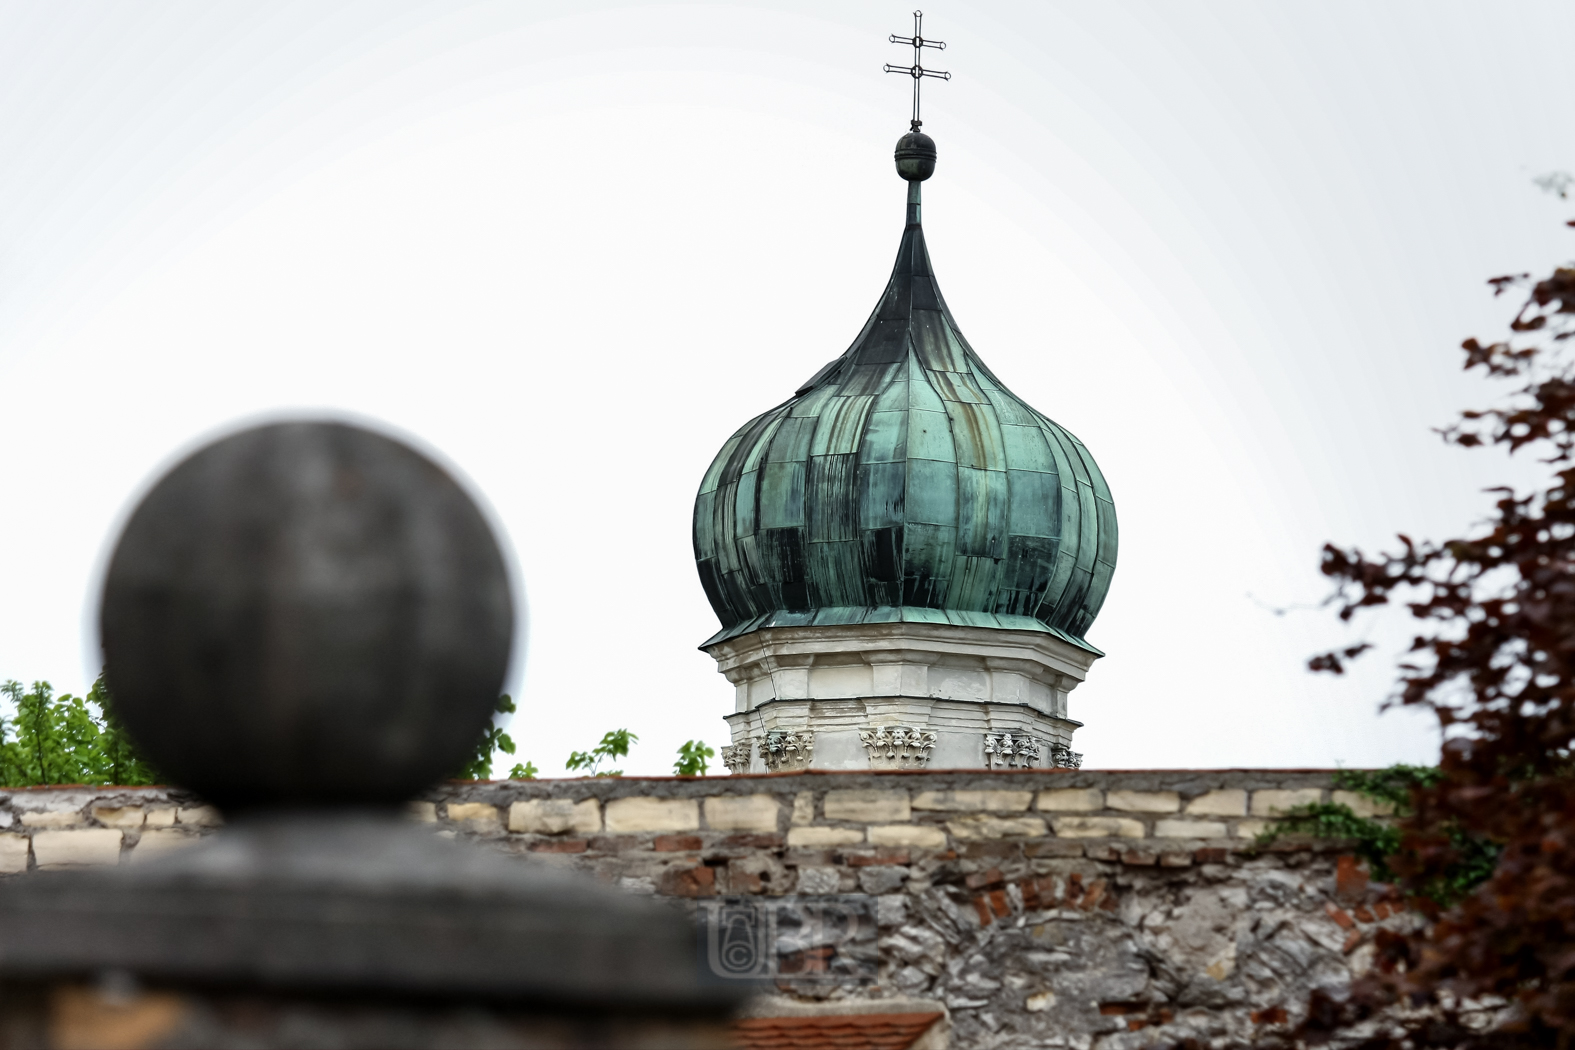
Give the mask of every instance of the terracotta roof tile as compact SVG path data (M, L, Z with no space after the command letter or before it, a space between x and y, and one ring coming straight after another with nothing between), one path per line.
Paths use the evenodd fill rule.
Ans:
M744 1018L733 1023L736 1045L744 1050L906 1050L943 1014L939 1012L918 1013L764 1017Z

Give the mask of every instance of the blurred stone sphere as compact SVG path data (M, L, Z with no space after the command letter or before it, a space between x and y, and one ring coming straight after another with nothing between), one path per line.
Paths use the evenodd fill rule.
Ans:
M116 713L147 758L169 779L228 809L309 804L397 804L459 768L492 716L508 665L515 620L504 557L478 506L441 467L402 443L358 427L330 422L291 422L258 427L213 442L172 468L135 508L112 554L99 613L106 674Z

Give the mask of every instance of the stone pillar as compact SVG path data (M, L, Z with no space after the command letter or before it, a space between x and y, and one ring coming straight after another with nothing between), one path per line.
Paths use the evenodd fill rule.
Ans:
M587 880L449 840L401 818L402 803L460 766L488 721L508 663L514 616L502 554L478 508L440 468L407 447L364 430L333 424L294 423L249 430L206 447L171 470L133 512L111 560L100 613L108 679L119 716L156 766L224 811L225 827L199 844L120 871L37 871L0 884L0 1043L9 1048L56 1046L449 1047L728 1046L727 1019L741 993L702 977L693 926L675 912Z

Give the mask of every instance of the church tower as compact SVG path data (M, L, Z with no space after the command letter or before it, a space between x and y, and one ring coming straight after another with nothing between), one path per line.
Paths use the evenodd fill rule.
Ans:
M1118 549L1112 495L1091 455L1076 437L1010 393L963 337L937 286L921 223L921 184L934 173L937 151L916 117L895 150L897 172L907 183L906 222L892 275L872 315L846 352L816 373L789 400L749 421L727 441L705 474L694 508L694 549L701 582L722 628L702 646L737 690L724 762L733 773L815 769L1012 768L1077 766L1066 699L1101 653L1083 639L1110 587Z

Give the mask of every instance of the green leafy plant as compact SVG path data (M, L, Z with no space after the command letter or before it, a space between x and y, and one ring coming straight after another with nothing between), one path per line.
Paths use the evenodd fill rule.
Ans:
M496 753L514 755L517 746L510 736L496 725L489 725L481 731L470 755L452 779L490 779ZM530 778L536 775L537 771L532 762L522 765L516 763L509 775L510 779ZM502 694L494 706L494 714L514 713L517 709L516 704L508 694Z
M115 714L112 698L101 673L85 698L63 693L57 697L48 681L35 681L27 691L14 679L0 684L0 693L15 711L11 718L0 718L0 782L9 787L77 783L133 786L157 783L161 778L148 762L139 755Z
M1366 861L1374 879L1393 883L1399 877L1391 864L1406 848L1398 820L1411 816L1414 790L1432 788L1444 777L1440 768L1398 764L1379 770L1339 770L1332 779L1334 788L1357 793L1373 802L1393 808L1391 819L1361 816L1344 803L1314 803L1292 807L1276 824L1255 838L1257 848L1266 848L1287 835L1309 835L1316 838L1350 840L1355 853ZM1429 897L1441 904L1453 903L1491 876L1500 848L1488 840L1463 832L1458 826L1452 829L1459 855L1457 862L1438 874L1429 885Z
M704 776L708 768L708 760L715 757L715 750L701 741L690 740L678 747L678 757L673 767L677 776Z
M627 757L632 745L638 742L638 736L627 729L618 729L606 733L600 742L588 752L572 752L565 764L569 771L583 770L596 777L621 776L622 770L600 771L599 766L604 761Z
M1373 878L1384 883L1399 880L1398 869L1412 863L1399 822L1412 816L1414 792L1432 788L1444 778L1440 768L1398 764L1379 770L1339 770L1332 779L1334 788L1357 793L1373 802L1392 807L1391 818L1361 816L1344 803L1316 803L1292 807L1277 824L1258 836L1254 844L1263 849L1286 835L1310 835L1317 838L1350 840L1355 853L1367 862ZM1470 834L1455 824L1447 830L1456 853L1453 863L1435 873L1425 886L1426 896L1444 907L1459 900L1490 877L1502 847L1481 836Z
M534 779L539 775L539 771L532 761L528 761L522 764L517 763L512 767L508 775L508 779Z

